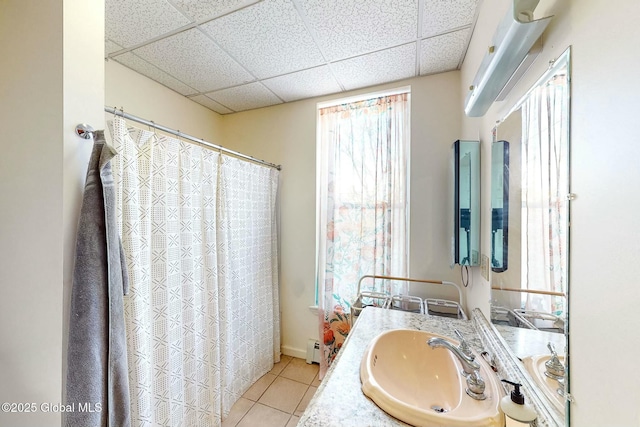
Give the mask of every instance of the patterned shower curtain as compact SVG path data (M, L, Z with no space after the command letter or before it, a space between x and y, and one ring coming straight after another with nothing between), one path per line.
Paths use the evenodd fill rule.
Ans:
M279 317L275 203L278 175L276 170L241 161L196 145L140 129L128 128L123 118L115 117L110 127L114 146L119 153L113 165L117 189L119 222L130 275L130 294L125 300L132 417L132 423L141 426L218 426L236 400L279 359Z
M219 199L218 204L219 319L222 325L220 337L222 373L222 382L226 385L222 398L222 408L229 408L259 378L271 369L280 356L280 336L276 226L275 208L278 173L276 169L264 167L224 155L221 160Z

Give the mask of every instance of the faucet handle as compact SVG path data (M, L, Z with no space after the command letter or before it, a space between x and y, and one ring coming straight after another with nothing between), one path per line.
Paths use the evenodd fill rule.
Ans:
M477 370L471 374L467 375L466 381L468 386L466 390L467 394L474 399L479 400L485 400L487 396L484 394L485 388L485 382L482 378Z
M561 363L555 350L554 345L550 342L548 342L547 346L551 352L551 356L549 360L545 362L545 375L550 378L554 379L559 380L564 377L566 371L565 366Z
M474 354L473 354L469 345L460 332L456 329L454 331L460 342L458 349L467 357L471 360L474 360L475 358Z

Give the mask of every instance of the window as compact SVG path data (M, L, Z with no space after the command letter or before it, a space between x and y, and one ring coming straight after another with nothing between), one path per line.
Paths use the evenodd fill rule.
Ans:
M410 127L410 94L406 90L400 93L375 95L353 102L323 106L318 109L318 231L317 291L322 340L325 345L322 365L327 366L337 353L349 331L349 308L356 296L358 280L368 274L406 276L408 268L408 170ZM392 294L406 293L387 284L386 292Z

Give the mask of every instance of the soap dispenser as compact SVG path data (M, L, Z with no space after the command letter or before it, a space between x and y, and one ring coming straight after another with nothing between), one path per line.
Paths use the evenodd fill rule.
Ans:
M502 379L503 382L513 385L514 389L509 395L502 398L500 402L500 407L506 416L507 420L506 426L509 427L513 426L528 425L537 418L537 414L531 405L525 403L525 398L519 388L523 385L508 380ZM515 423L510 420L515 420Z

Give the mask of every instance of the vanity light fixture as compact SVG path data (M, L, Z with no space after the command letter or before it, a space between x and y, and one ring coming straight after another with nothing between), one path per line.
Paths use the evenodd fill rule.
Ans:
M465 100L465 115L472 117L479 117L483 116L516 71L541 36L553 16L546 17L535 21L533 13L540 0L513 0L509 10L498 26L491 43L483 59Z

